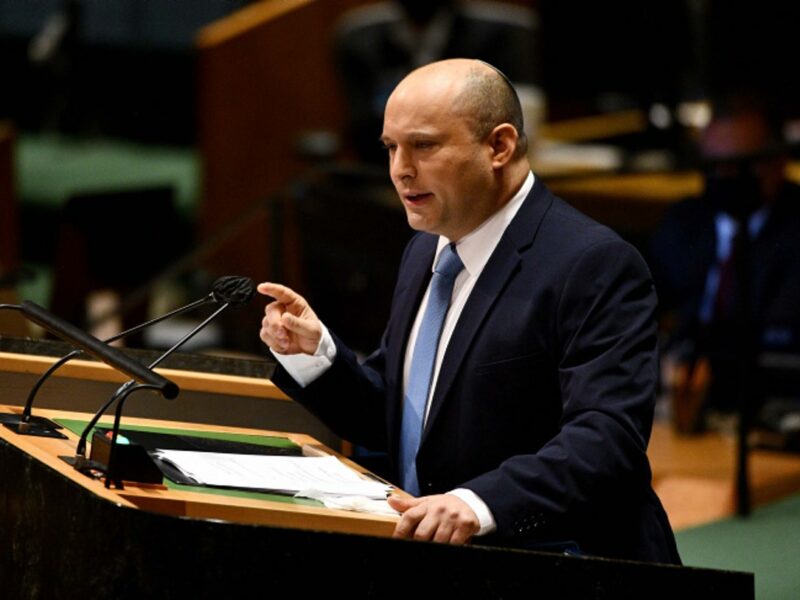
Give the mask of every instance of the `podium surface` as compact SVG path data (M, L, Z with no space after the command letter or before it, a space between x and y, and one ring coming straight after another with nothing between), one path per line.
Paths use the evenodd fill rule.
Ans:
M77 435L67 431L68 440L27 437L0 427L0 535L4 539L0 559L5 597L50 598L83 596L125 598L228 597L285 593L303 597L320 594L346 594L354 598L444 595L471 598L560 597L577 598L672 598L687 594L693 597L753 598L753 574L553 554L473 545L460 547L391 539L396 517L358 514L270 496L253 498L167 488L128 485L122 490L106 489L102 482L80 475L57 457L74 454ZM150 425L197 431L218 431L263 435L284 435L299 445L309 444L333 454L308 435L123 417L123 426ZM34 409L35 415L86 420L88 415L57 409ZM10 405L0 406L0 411L21 411L19 397ZM0 389L5 390L6 373L0 371Z
M73 456L80 435L66 428L61 430L68 439L60 439L20 435L0 426L0 439L29 456L92 495L122 507L145 510L166 515L225 521L233 523L256 524L363 534L390 537L398 518L392 516L374 515L325 508L321 503L275 494L208 488L202 486L154 485L125 482L123 489L107 488L102 479L94 479L77 471L63 460L63 456ZM306 448L316 455L338 455L308 435L300 434L123 417L123 426L144 426L156 429L169 429L197 435L227 433L251 436L285 438L300 447ZM85 424L91 418L90 414L51 410L37 410L35 414L63 424L69 421ZM21 412L21 408L0 405L0 412ZM357 471L366 471L339 454L341 460ZM111 428L113 419L106 417L97 426Z

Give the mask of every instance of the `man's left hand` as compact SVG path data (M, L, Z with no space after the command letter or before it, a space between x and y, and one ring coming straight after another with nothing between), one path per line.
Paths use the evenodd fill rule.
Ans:
M480 525L477 515L465 502L453 495L433 495L416 498L404 498L397 496L389 496L388 502L392 508L401 513L402 517L395 529L393 537L456 544L466 544L479 531Z

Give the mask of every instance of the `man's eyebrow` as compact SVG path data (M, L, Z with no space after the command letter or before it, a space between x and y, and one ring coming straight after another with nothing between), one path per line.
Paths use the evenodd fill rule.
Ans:
M414 131L406 132L401 137L407 140L428 139L439 137L441 133L437 131L423 130L416 130ZM394 142L394 139L384 134L378 138L378 142L385 144L390 142Z

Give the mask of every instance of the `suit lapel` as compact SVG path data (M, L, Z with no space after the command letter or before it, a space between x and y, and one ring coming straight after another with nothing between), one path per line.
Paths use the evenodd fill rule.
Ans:
M443 360L421 444L434 424L453 384L466 355L479 329L509 281L517 270L521 257L521 251L532 244L543 218L554 198L537 177L534 186L502 236L497 246L482 272L466 303L451 337Z

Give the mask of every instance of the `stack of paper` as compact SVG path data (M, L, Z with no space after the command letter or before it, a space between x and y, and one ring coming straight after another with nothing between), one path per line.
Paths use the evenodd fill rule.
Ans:
M367 480L333 456L319 457L296 457L253 455L169 450L158 450L154 453L158 458L171 464L199 485L252 489L288 494L311 493L339 496L360 496L376 499L385 499L391 487L380 482Z

